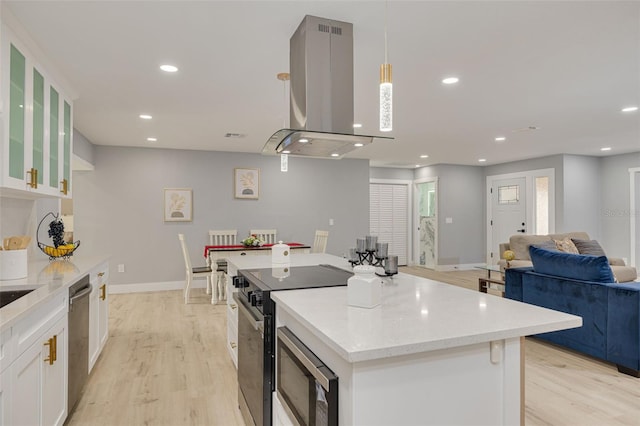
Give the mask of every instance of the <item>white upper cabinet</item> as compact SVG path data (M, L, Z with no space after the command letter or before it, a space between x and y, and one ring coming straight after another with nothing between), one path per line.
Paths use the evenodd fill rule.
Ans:
M2 102L0 150L2 157L0 165L0 189L47 196L71 197L71 158L73 146L72 102L70 97L63 92L44 67L22 42L17 38L8 26L2 23L2 37L0 37Z

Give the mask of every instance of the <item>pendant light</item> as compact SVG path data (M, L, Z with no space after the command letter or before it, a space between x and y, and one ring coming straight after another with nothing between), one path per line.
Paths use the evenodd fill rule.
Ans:
M392 130L392 65L388 63L387 53L387 1L385 1L385 16L384 39L384 62L380 67L380 131L387 132Z
M283 118L283 128L286 128L286 94L287 96L286 87L286 82L290 80L290 73L277 73L277 79L283 82L283 109L284 113ZM280 168L281 172L288 172L288 155L286 151L281 154L281 166Z

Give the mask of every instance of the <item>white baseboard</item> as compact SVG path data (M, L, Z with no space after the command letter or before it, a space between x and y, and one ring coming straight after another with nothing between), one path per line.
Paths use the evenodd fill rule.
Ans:
M474 263L470 264L466 264L446 265L436 265L435 270L436 271L446 272L464 270L471 270L477 267L481 266L485 266L485 264L483 263Z
M121 284L119 285L109 285L108 290L109 294L122 294L129 293L152 292L159 291L180 290L184 289L185 281L169 281L171 282L147 283ZM192 284L191 288L206 288L206 282L202 280L198 280Z

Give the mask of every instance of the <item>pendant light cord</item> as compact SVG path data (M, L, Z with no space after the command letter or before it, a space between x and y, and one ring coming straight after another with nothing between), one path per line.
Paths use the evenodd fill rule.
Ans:
M284 111L283 118L283 128L287 128L286 123L286 80L283 80L283 113Z
M385 10L384 39L384 46L385 46L384 50L385 54L384 63L386 64L388 63L387 52L387 24L388 6L388 2L389 1L385 0Z

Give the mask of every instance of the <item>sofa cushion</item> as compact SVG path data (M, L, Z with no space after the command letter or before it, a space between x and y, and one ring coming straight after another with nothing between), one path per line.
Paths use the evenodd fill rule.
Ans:
M632 282L638 279L637 271L635 267L629 266L610 265L615 278L617 282L621 283Z
M604 251L600 245L597 240L584 240L575 238L571 238L571 240L574 244L580 254L584 254L598 256L604 256L606 255Z
M551 251L531 246L529 249L535 272L543 274L579 280L604 283L613 283L615 280L606 256L595 256L565 253L556 251Z
M570 237L565 237L564 239L558 240L554 240L556 246L558 250L563 252L575 254L579 254L579 252L577 248L573 242Z
M518 234L510 236L510 248L515 254L515 258L521 260L530 260L529 250L529 246L533 244L537 244L552 240L550 236L546 235L533 235Z

